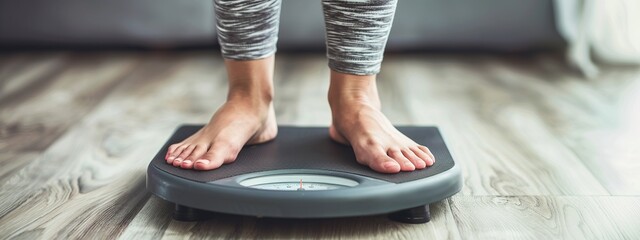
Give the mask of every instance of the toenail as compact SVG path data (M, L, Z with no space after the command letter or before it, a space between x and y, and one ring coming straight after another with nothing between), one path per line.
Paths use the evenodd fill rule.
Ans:
M189 164L191 163L191 160L186 160L182 163Z
M167 158L169 159L167 160L173 160L176 158L172 156L171 156Z
M196 161L196 163L207 164L209 163L209 160L200 160Z
M397 166L398 166L398 164L394 162L388 162L383 164L384 168L389 169L389 168L393 168Z

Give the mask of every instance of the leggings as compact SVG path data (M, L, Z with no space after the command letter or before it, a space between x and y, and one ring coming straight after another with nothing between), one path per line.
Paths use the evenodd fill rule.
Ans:
M322 0L326 33L327 56L330 68L338 72L356 75L373 75L379 73L385 47L391 27L396 7L397 0ZM264 58L275 54L276 50L281 0L214 0L218 38L222 54L225 59L241 60L252 60Z

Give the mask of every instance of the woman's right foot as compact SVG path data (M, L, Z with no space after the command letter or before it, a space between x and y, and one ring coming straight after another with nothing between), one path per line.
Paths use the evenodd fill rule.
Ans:
M166 160L168 164L185 169L208 170L219 168L221 165L234 162L239 152L245 144L256 144L266 142L275 138L277 134L277 127L274 110L271 103L266 109L260 109L255 107L241 101L227 101L223 106L219 108L208 124L191 136L179 143L171 145L166 156Z
M226 101L215 113L208 124L191 136L181 142L170 146L165 157L167 163L185 169L210 170L218 168L224 164L233 162L244 145L261 143L269 141L275 138L277 134L277 125L272 101L273 91L272 78L273 72L273 56L265 59L246 61L235 61L229 60L225 61L229 78L229 94Z

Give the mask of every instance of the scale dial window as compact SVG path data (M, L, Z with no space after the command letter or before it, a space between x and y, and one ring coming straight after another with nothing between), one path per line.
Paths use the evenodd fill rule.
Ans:
M311 174L278 174L276 175L269 175L251 178L240 181L239 184L246 187L266 190L281 191L314 191L333 190L357 186L358 182L348 178L327 175Z

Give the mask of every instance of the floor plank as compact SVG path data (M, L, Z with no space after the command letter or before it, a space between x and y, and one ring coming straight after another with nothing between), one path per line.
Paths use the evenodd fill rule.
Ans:
M84 116L97 104L134 68L137 61L134 57L129 55L109 54L96 55L86 54L78 54L60 59L55 57L44 63L35 62L33 67L24 67L23 72L15 73L16 77L5 80L0 105L0 151L4 152L37 151L42 151L50 145L72 125Z
M15 173L35 159L40 155L38 152L31 152L27 153L18 153L20 154L12 153L0 153L0 166L3 166L0 169L0 184L5 182L7 178L12 177Z
M569 197L559 196L514 196L510 197L498 196L486 196L480 197L459 195L452 197L449 201L462 238L469 239L495 239L500 238L519 239L640 239L640 231L638 227L640 223L640 200L636 197L594 196Z
M28 86L33 86L34 82L43 81L39 76L46 75L53 75L54 72L64 69L64 65L68 59L70 54L62 52L60 53L30 53L4 54L0 55L0 101L10 98L14 94L21 91L28 91Z

